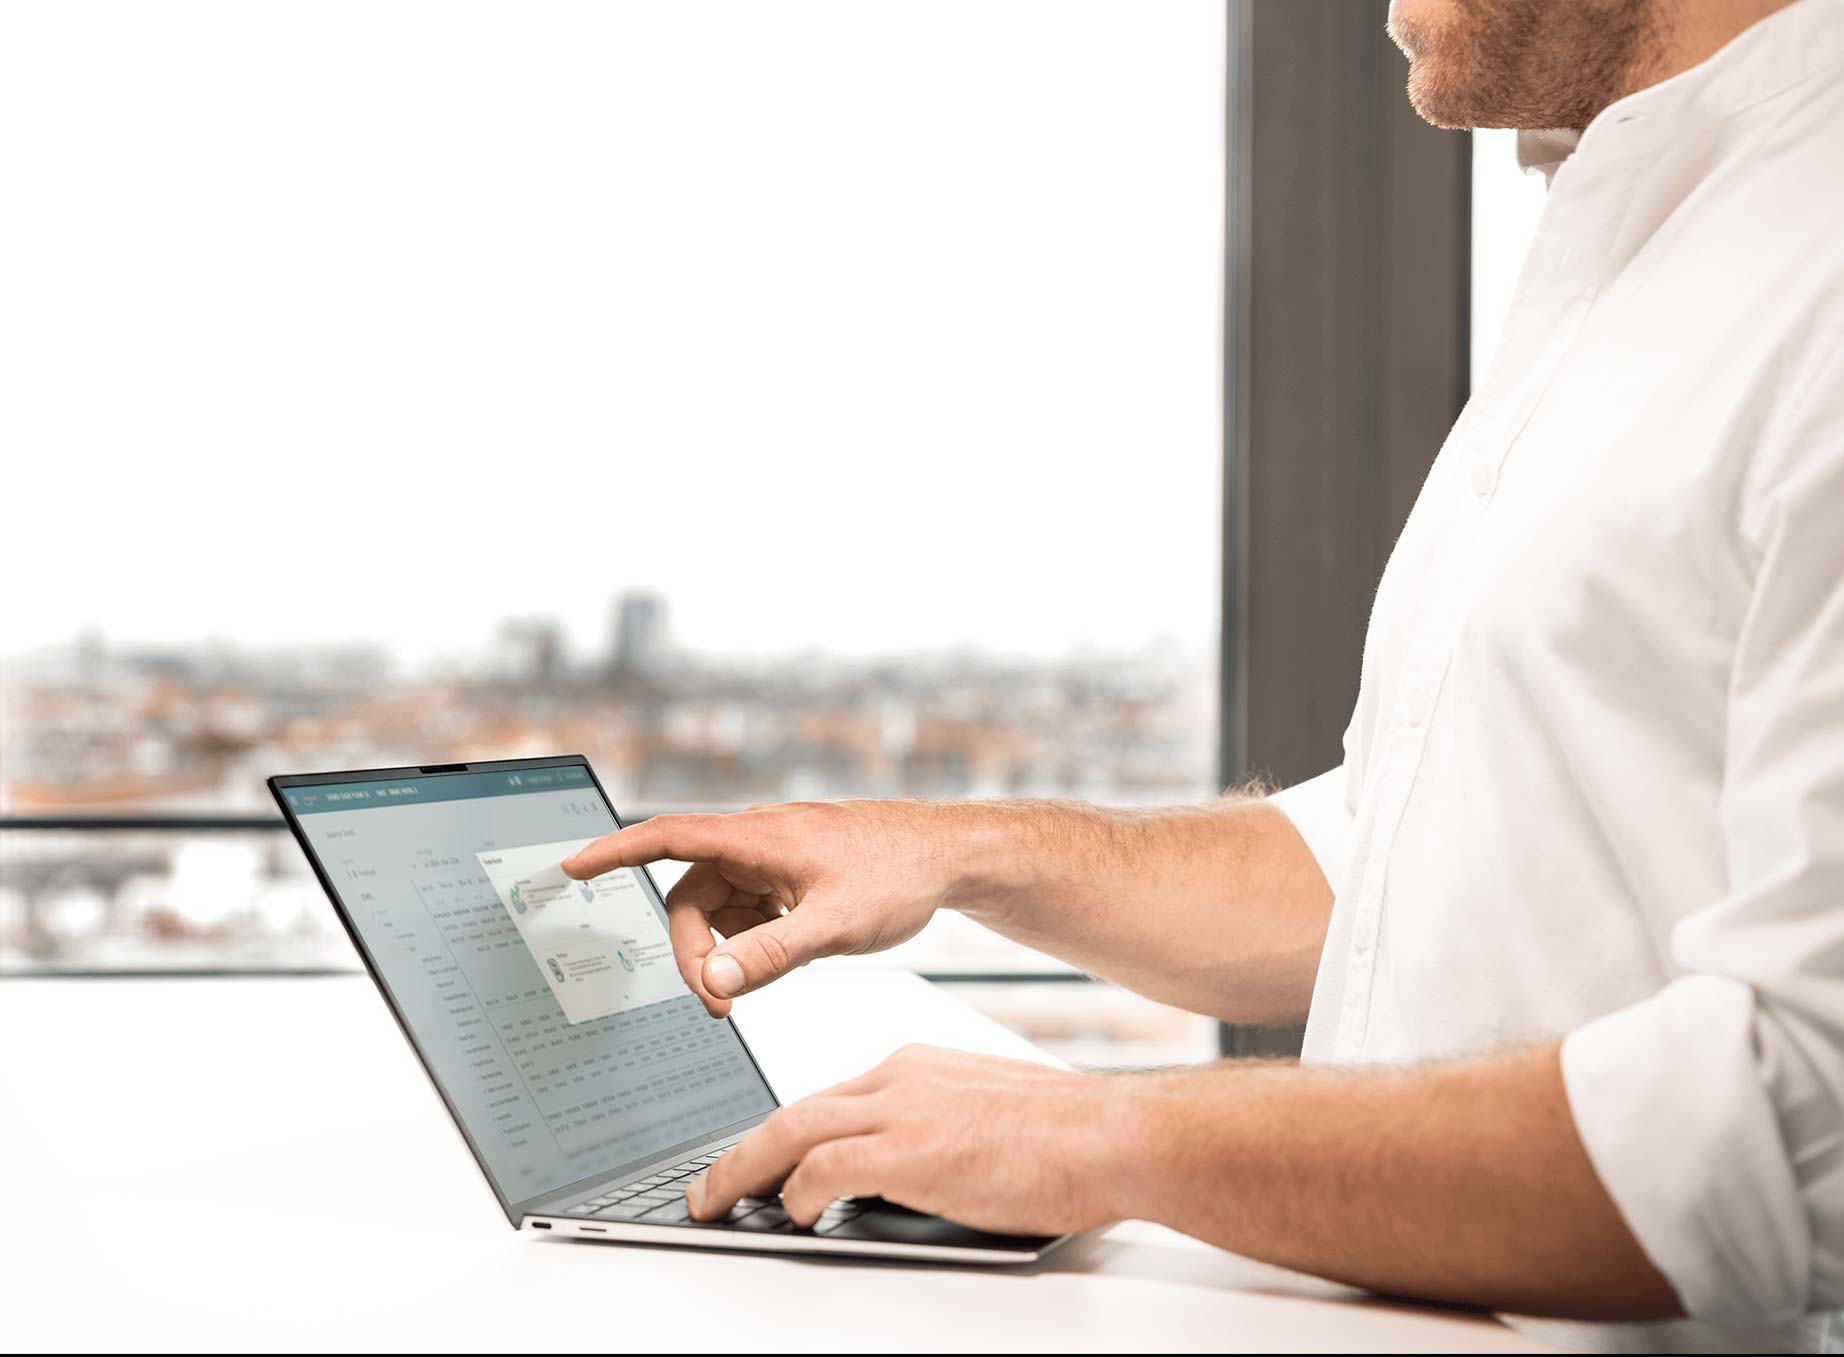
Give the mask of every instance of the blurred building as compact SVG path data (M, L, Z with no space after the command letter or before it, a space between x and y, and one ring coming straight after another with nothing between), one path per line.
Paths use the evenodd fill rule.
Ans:
M556 619L543 617L510 618L501 625L498 646L498 668L506 677L522 682L546 684L553 683L562 677L564 666L564 645L562 629Z
M625 592L616 599L613 610L610 667L615 676L644 675L655 671L666 653L666 601L656 594L641 592Z

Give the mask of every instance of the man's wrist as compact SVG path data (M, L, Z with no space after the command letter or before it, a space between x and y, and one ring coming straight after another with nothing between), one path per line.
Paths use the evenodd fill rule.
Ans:
M1274 1082L1298 1071L1292 1062L1244 1061L1104 1076L1115 1089L1106 1110L1107 1131L1101 1203L1111 1219L1139 1219L1194 1233L1201 1190L1222 1191L1256 1163L1263 1104L1280 1086Z
M1080 803L1051 801L965 803L952 809L964 817L954 838L955 859L943 904L979 921L995 925L1022 916L1052 898L1064 904L1078 882L1102 875L1122 853L1122 839L1132 831L1135 817Z
M963 803L946 809L957 819L947 851L953 854L942 904L975 919L992 919L1006 915L1033 895L1039 877L1038 846L1043 836L1042 821L1059 809L1052 803L1020 802Z
M1097 1225L1132 1219L1161 1222L1175 1169L1171 1130L1163 1126L1168 1076L1160 1073L1121 1073L1090 1076L1098 1085L1095 1114L1075 1154L1076 1168L1087 1185L1087 1213Z

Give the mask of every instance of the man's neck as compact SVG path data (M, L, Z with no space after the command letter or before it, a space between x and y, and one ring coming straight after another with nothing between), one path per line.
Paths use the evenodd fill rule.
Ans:
M1651 87L1706 61L1748 28L1791 4L1794 0L1687 0L1667 7L1661 41L1652 47L1629 76L1617 98Z

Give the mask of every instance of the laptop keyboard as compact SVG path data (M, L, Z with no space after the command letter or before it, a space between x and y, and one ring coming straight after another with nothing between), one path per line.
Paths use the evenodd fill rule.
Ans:
M573 1217L623 1222L726 1228L763 1232L799 1232L775 1198L744 1198L720 1221L693 1221L685 1197L686 1181L711 1166L729 1146L725 1146L611 1191L583 1203L567 1212ZM855 1200L843 1199L829 1206L812 1228L812 1233L825 1234L857 1217L865 1208Z

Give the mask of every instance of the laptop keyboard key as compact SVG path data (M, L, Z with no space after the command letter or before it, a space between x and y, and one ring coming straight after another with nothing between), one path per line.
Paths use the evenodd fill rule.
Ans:
M682 1224L688 1222L690 1218L689 1208L682 1196L675 1200L664 1204L655 1206L639 1218L648 1223Z
M629 1221L638 1219L657 1208L652 1204L619 1203L595 1212L596 1219L620 1221Z

